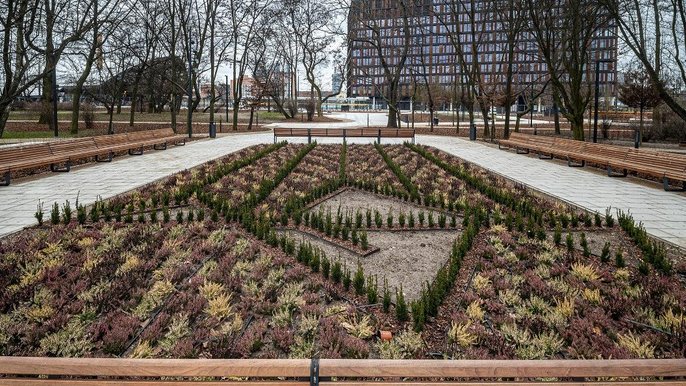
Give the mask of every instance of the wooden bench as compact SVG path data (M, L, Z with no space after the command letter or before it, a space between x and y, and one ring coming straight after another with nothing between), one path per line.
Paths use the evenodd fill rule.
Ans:
M686 359L648 360L399 360L293 359L141 359L93 358L0 357L0 385L173 385L208 385L260 386L281 384L346 386L388 384L399 385L444 384L480 386L503 384L522 386L545 385L573 385L638 386L683 385L686 374ZM399 382L405 378L412 380L407 383Z
M127 151L132 155L138 155L143 154L143 148L151 146L157 150L164 150L170 142L178 146L185 145L185 136L175 134L171 128L146 131L63 140L46 143L15 147L0 148L0 174L4 175L0 186L9 186L11 179L11 173L16 171L49 166L52 172L69 172L74 161L86 158L95 157L96 162L107 162L111 161L115 152Z
M588 162L606 168L608 176L615 177L626 177L629 171L662 179L664 190L675 190L670 187L670 181L679 181L684 185L678 190L686 190L686 155L611 145L593 143L554 137L546 137L517 133L512 133L509 139L499 141L499 148L515 148L517 153L528 153L532 151L538 153L541 159L545 154L549 160L555 157L566 159L570 167L584 167Z
M393 128L274 128L274 142L276 143L278 138L299 137L307 137L310 144L313 137L329 137L350 138L376 138L379 144L382 138L405 138L412 139L413 144L415 141L415 131L411 129Z

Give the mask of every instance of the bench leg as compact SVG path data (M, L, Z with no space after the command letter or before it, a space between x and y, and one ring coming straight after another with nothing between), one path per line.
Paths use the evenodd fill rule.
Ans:
M551 160L553 159L553 155L552 154L546 155L540 152L538 152L538 158L542 160Z
M277 142L277 137L275 134L274 139L274 144L278 143Z
M142 147L135 151L133 149L129 149L128 152L128 154L133 156L134 155L142 155L143 153L143 149Z
M2 182L0 182L0 186L9 186L10 184L11 179L10 172L8 171L4 173L4 177Z
M186 142L186 139L181 140L183 141L178 142L178 141L173 144L176 146L185 146Z
M686 191L686 181L682 181L682 187L680 188L672 188L669 183L669 178L665 177L663 177L663 186L665 191Z
M153 146L154 150L166 150L167 148L167 142L166 142L158 146L159 145L155 145Z
M113 152L109 152L107 156L107 158L103 158L101 159L97 154L95 158L96 160L96 162L111 162L113 158Z
M519 154L528 154L530 153L529 149L525 149L525 151L522 151L521 148L517 147L516 149L516 153Z
M498 145L499 150L509 150L509 147L502 146L499 142Z
M71 162L66 160L64 168L59 168L58 164L51 164L50 167L51 171L54 172L70 172Z
M573 162L568 156L568 166L571 167L585 167L585 160L583 160L579 163L577 163Z
M625 169L620 173L614 173L614 172L611 166L607 166L607 172L609 177L625 177L628 175L628 171Z

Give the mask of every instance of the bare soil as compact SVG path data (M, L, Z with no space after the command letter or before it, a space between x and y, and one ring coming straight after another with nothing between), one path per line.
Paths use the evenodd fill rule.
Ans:
M399 226L398 219L401 210L407 217L411 211L415 218L415 228L420 226L417 216L419 212L424 212L426 217L424 225L426 227L429 212L432 212L436 222L441 211L439 210L372 193L351 188L348 188L326 200L312 207L313 212L322 209L326 212L329 208L335 216L340 206L341 213L352 212L354 215L358 210L364 215L367 210L376 210L383 216L383 226L386 227L388 213L392 212L394 218L393 222L395 226ZM462 223L462 217L458 215L458 224ZM407 227L407 218L404 226ZM448 211L442 213L449 215Z
M391 292L402 285L404 294L408 300L417 299L425 282L432 282L436 273L448 260L452 244L460 235L460 231L413 231L401 232L373 231L368 233L369 242L380 250L372 255L362 258L346 249L339 247L313 236L294 230L286 232L297 240L305 240L322 249L332 261L338 259L343 264L354 274L359 260L366 275L376 275L381 293L383 286L383 279L386 278Z

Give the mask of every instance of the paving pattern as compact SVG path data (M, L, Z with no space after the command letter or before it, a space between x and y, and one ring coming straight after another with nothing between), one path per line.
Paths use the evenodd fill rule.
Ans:
M631 178L623 179L610 178L590 168L577 169L552 161L545 161L458 138L417 135L417 143L433 146L540 191L590 210L603 213L609 207L631 212L636 220L642 222L649 233L686 249L686 193L664 192L660 185L637 181ZM117 195L175 173L252 145L273 142L273 135L268 133L226 135L213 140L202 140L164 151L152 151L140 156L126 156L106 164L92 164L75 168L69 173L46 174L37 178L14 181L10 187L0 187L0 237L20 230L35 223L34 214L39 201L43 203L46 219L53 202L62 204L67 200L74 204L77 197L82 204L88 204ZM344 125L332 123L314 124L309 127L350 127L366 125L367 115L350 113L338 116L349 121ZM370 114L373 124L381 123L386 117L382 114ZM340 143L340 139L319 139L323 143ZM371 143L374 139L358 139L353 142ZM399 143L399 140L383 139L382 143ZM307 139L296 139L295 142L303 142Z

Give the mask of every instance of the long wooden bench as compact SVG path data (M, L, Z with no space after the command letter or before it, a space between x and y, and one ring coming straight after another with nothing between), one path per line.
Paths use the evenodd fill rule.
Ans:
M566 159L570 167L584 167L588 162L606 168L609 177L626 177L629 171L662 179L664 190L675 190L670 187L670 181L677 181L682 183L680 190L686 190L686 155L649 150L586 142L554 137L536 136L519 133L512 133L509 139L499 141L499 148L514 148L518 154L536 152L541 159L551 159L555 157Z
M683 385L686 378L686 359L650 360L373 360L317 359L153 359L0 357L0 385L205 385L263 385L289 384L294 385L337 385L342 386L387 384L402 385L441 384L481 386L504 384L523 386L560 384L577 386L595 384L608 386L667 385Z
M139 155L143 153L143 148L151 146L157 150L166 149L169 142L180 146L185 144L185 136L175 134L171 128L93 137L88 137L15 147L0 148L0 174L4 175L0 185L5 186L10 184L12 172L47 166L54 172L68 172L75 161L86 158L95 157L96 162L108 162L112 160L114 153L127 150L131 155Z
M415 141L415 131L411 129L393 128L274 128L274 142L276 143L278 138L299 137L307 137L310 144L312 137L326 137L353 138L376 138L380 144L381 138L405 138L412 139L413 144Z

